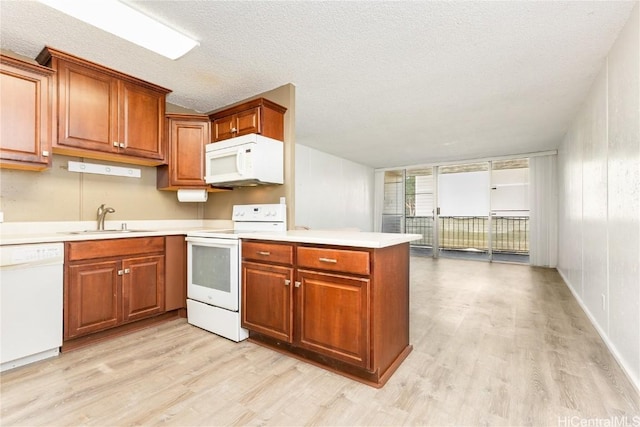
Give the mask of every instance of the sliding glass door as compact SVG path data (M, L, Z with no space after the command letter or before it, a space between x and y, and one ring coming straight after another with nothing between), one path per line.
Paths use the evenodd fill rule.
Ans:
M489 214L490 198L489 189L490 183L489 162L484 162L476 163L442 166L438 167L438 205L439 209L438 220L438 233L439 237L438 256L448 257L486 260L490 259L490 218Z
M406 170L405 183L405 233L421 234L423 238L417 241L412 242L412 252L416 255L433 256L433 248L437 246L437 228L435 225L435 202L436 198L435 189L435 178L432 166L427 168L412 169Z
M529 174L528 159L498 160L461 164L423 167L386 171L384 177L384 203L382 213L382 232L388 232L420 234L422 238L411 243L412 255L529 263Z

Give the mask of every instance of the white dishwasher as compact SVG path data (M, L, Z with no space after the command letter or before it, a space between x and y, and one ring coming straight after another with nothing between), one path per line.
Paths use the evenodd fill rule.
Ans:
M41 244L9 245L0 246L0 372L57 355L62 344L63 324L63 273L64 247L63 243L45 243Z

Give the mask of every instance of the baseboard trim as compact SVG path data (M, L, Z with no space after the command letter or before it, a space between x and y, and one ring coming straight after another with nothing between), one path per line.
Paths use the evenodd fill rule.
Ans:
M634 387L637 393L640 394L640 378L634 378L626 362L621 356L614 345L609 339L607 335L597 322L595 318L583 301L579 294L575 291L574 287L568 279L560 269L556 267L556 269L566 285L593 326L596 330L610 352L626 376Z

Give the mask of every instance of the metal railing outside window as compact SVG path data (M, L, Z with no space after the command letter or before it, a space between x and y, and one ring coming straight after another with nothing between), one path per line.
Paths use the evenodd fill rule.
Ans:
M440 216L440 249L456 250L473 249L484 251L488 251L488 217L468 216L452 216L446 217ZM493 224L492 230L493 252L498 252L522 254L529 254L529 217L524 216L516 217L508 217L496 216L492 218ZM412 242L412 246L433 246L433 228L434 222L432 217L405 217L405 233L422 234L423 238Z

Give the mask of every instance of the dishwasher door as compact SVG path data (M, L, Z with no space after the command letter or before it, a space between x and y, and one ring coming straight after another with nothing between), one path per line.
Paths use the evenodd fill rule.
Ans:
M62 243L36 244L0 246L0 372L57 355L62 344L63 322L63 270L64 248Z

